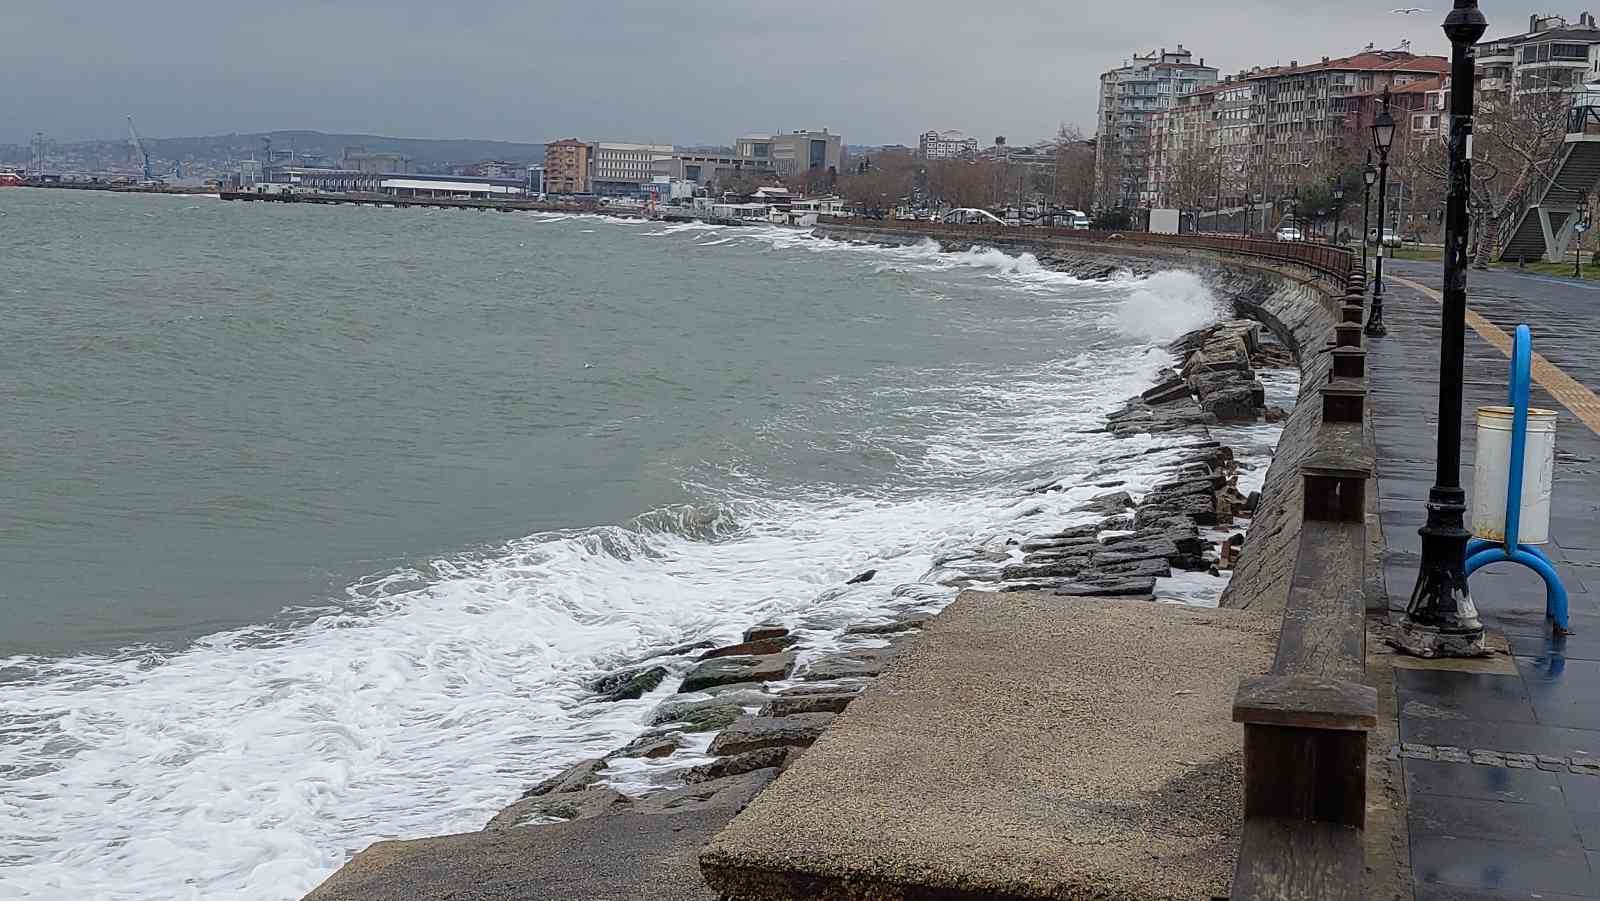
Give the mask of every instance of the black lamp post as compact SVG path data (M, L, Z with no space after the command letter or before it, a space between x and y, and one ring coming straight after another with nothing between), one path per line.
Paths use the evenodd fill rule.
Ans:
M1361 237L1362 245L1363 274L1366 274L1368 262L1368 247L1369 241L1367 236L1370 229L1370 213L1371 191L1378 178L1377 169L1371 164L1371 153L1370 148L1367 153L1367 161L1363 170L1364 194L1363 228Z
M1388 168L1387 160L1395 130L1395 124L1389 109L1391 92L1386 88L1381 101L1382 107L1372 126L1374 144L1379 152L1378 213L1376 267L1371 312L1364 330L1368 336L1381 336L1386 334L1386 328L1383 322L1383 266L1385 254L1385 225L1387 174Z
M1342 224L1342 213L1344 202L1344 187L1342 177L1332 179L1332 193L1335 219L1329 233L1327 243L1334 244L1337 240L1339 228Z
M1464 565L1470 534L1464 526L1465 496L1460 480L1467 258L1471 164L1469 148L1473 128L1474 80L1473 47L1486 31L1486 21L1475 0L1456 0L1442 27L1452 44L1448 189L1446 205L1436 478L1427 502L1428 518L1421 531L1422 555L1418 577L1397 640L1406 651L1425 657L1482 655L1485 634L1469 591Z

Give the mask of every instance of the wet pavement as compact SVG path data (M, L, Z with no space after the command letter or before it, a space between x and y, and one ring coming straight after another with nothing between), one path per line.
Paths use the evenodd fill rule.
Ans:
M1408 801L1411 863L1418 901L1523 898L1600 898L1600 438L1536 383L1531 403L1560 412L1550 543L1542 547L1555 562L1569 593L1573 636L1552 638L1544 618L1544 584L1533 571L1505 562L1477 572L1470 588L1492 642L1510 651L1489 662L1399 661L1395 671L1402 756ZM1367 340L1378 468L1379 512L1387 550L1382 568L1391 611L1403 612L1415 581L1426 498L1434 477L1440 305L1420 291L1391 280L1386 305L1387 337ZM1506 272L1469 274L1469 307L1508 333L1523 322L1533 330L1534 349L1591 391L1600 385L1600 285ZM1505 402L1508 360L1469 326L1467 338L1462 484L1471 487L1476 407ZM1438 289L1441 274L1438 264L1390 263L1389 273Z

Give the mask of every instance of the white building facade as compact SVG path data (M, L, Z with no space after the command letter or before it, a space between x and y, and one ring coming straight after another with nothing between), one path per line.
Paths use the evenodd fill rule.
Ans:
M968 159L976 157L980 148L978 139L964 137L960 132L952 131L941 132L937 131L929 131L920 136L918 155L928 160Z
M593 145L589 163L589 177L590 191L595 194L619 196L639 195L658 172L657 165L673 159L673 145L599 142Z

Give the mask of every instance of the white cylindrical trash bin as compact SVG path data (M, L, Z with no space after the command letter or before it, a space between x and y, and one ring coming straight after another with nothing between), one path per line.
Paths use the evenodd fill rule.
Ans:
M1476 449L1471 516L1471 532L1478 538L1499 542L1505 541L1506 506L1515 410L1509 406L1487 406L1478 408ZM1518 543L1531 545L1548 544L1557 415L1554 411L1530 408L1528 412Z

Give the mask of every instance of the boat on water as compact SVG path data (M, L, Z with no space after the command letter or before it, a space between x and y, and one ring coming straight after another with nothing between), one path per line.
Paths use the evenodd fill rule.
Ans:
M0 187L6 187L23 186L27 184L27 181L20 170L0 167Z

